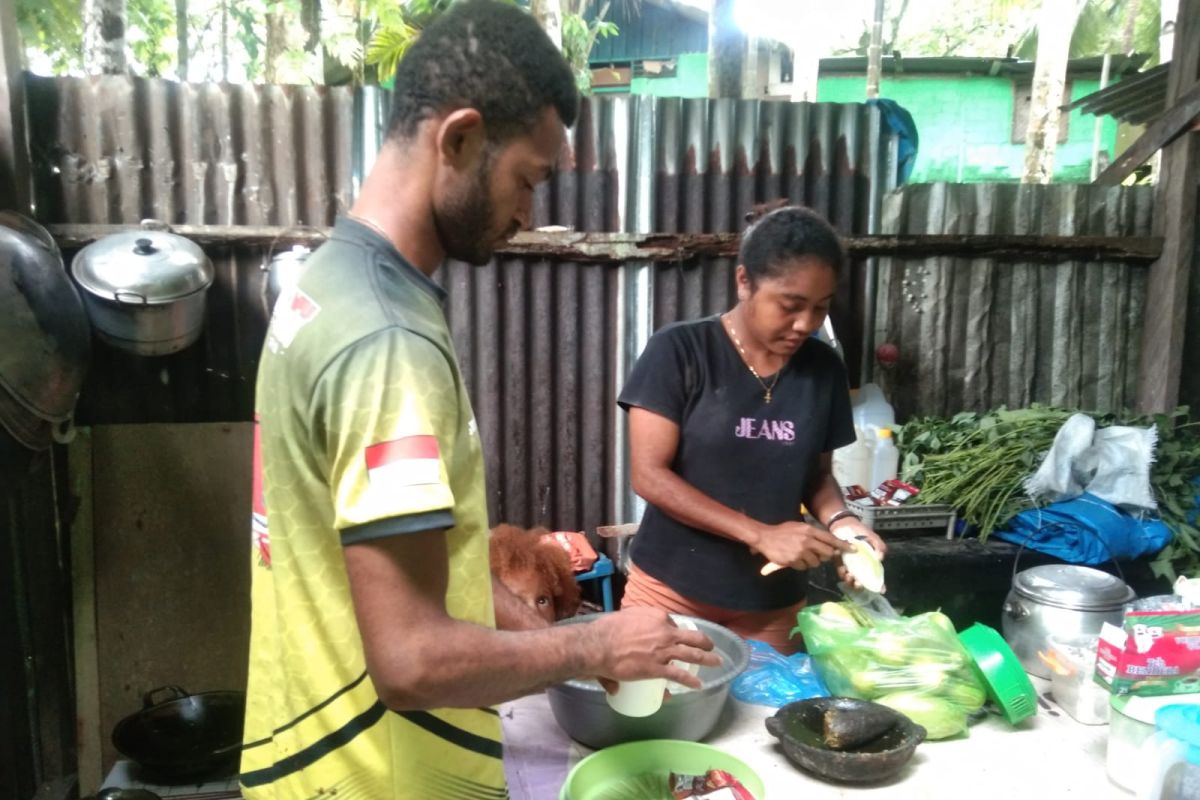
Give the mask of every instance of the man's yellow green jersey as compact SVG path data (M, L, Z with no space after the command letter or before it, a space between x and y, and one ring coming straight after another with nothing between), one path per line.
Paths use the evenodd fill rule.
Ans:
M423 712L392 712L382 705L367 674L342 554L344 544L445 528L450 561L446 608L455 618L494 627L482 454L476 426L445 322L443 289L406 262L385 239L351 219L339 219L331 239L312 255L297 286L284 292L276 303L258 375L252 563L252 630L246 722L240 781L247 800L461 800L505 798L499 718L494 709L446 709ZM396 620L396 636L404 636L404 620Z

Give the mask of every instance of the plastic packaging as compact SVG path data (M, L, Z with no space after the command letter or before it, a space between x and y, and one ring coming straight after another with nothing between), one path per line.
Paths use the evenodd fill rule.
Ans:
M750 663L746 670L734 680L731 691L734 697L739 701L778 708L791 702L816 697L825 697L830 695L814 668L811 657L806 653L799 653L786 657L764 642L748 639L747 643L751 649Z
M895 426L895 417L894 410L883 394L882 389L875 383L866 383L860 389L852 405L852 412L855 425L862 431L869 433L882 428L891 428Z
M1141 758L1149 771L1138 794L1138 800L1193 800L1200 796L1200 705L1176 704L1159 709L1155 716L1157 730L1143 745Z
M856 603L826 603L800 611L797 628L802 633L819 675L833 695L896 703L909 710L903 712L928 729L930 738L944 738L966 732L968 715L984 706L988 695L949 619L936 611L912 617L887 618Z
M1043 660L1051 670L1052 694L1055 702L1079 723L1087 725L1102 725L1108 723L1110 715L1109 692L1094 680L1099 635L1061 637L1053 636L1048 637L1049 649Z
M864 431L856 426L856 441L833 452L832 461L833 474L840 487L846 487L858 485L869 488L871 469L872 451Z
M895 445L891 428L884 427L877 431L876 437L872 451L871 469L869 486L873 489L888 480L896 479L899 462L899 452Z
M1200 694L1152 697L1140 697L1132 695L1112 695L1111 700L1111 714L1106 753L1106 768L1109 778L1115 783L1129 791L1136 792L1142 790L1154 765L1148 762L1148 751L1143 750L1143 745L1155 732L1155 715L1161 709L1171 705L1200 703Z

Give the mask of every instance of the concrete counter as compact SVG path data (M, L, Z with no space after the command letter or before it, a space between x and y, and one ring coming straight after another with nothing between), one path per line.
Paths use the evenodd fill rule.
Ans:
M742 759L762 777L771 800L810 800L887 797L891 800L1032 800L1036 798L1105 800L1131 797L1107 779L1104 765L1108 726L1081 726L1049 701L1042 705L1037 716L1015 729L993 714L973 724L967 738L922 743L905 769L891 782L865 787L828 784L792 766L766 730L763 722L775 709L742 703L731 698L715 731L706 741ZM505 733L506 763L512 800L555 800L569 769L592 751L570 740L557 726L545 695L536 695L505 704L501 710ZM1045 693L1049 684L1033 679L1041 692Z

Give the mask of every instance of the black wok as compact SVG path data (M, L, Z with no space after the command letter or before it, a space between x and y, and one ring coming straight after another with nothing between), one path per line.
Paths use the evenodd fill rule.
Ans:
M229 777L238 770L245 708L245 693L232 691L219 691L191 694L176 686L166 686L146 693L143 709L122 719L113 729L112 742L119 752L137 763L148 777L168 784ZM165 692L170 699L157 701Z

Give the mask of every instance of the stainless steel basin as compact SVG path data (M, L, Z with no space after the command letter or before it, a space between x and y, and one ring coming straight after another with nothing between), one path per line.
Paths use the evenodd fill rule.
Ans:
M679 739L698 742L708 735L716 723L728 697L732 682L749 664L750 647L733 632L717 624L699 618L689 617L700 630L711 638L723 662L719 667L701 667L698 676L704 682L701 689L672 695L656 713L646 717L634 718L617 713L608 705L603 688L594 680L572 680L548 688L547 693L555 719L565 732L578 742L595 749L629 741L652 739ZM582 624L589 622L589 616L567 619L558 624Z

